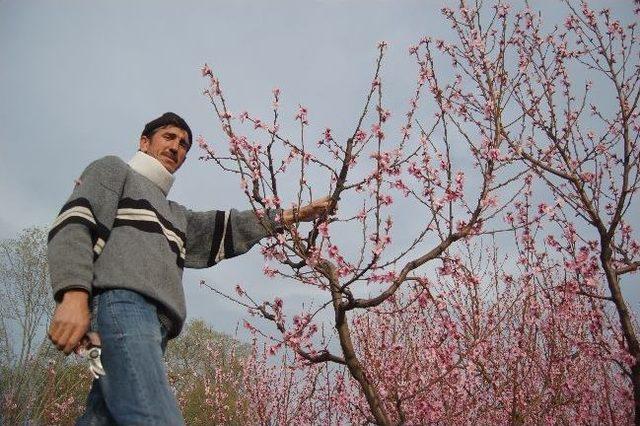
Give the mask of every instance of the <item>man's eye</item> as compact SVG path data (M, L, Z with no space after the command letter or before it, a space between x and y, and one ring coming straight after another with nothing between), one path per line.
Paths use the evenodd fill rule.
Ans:
M185 150L189 148L189 144L185 141L181 141L180 144L181 147L185 149Z

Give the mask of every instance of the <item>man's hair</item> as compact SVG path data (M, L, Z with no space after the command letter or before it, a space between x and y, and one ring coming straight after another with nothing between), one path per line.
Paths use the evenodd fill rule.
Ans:
M175 126L187 132L188 136L188 141L191 147L192 141L192 134L191 130L185 120L178 115L172 112L166 112L161 116L153 120L146 124L142 132L141 136L145 136L151 138L154 133L159 129L166 126L171 125Z

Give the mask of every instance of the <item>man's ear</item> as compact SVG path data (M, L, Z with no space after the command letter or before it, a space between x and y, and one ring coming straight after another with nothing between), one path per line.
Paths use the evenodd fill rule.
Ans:
M141 136L139 143L139 150L142 152L147 153L150 143L150 139L146 136Z

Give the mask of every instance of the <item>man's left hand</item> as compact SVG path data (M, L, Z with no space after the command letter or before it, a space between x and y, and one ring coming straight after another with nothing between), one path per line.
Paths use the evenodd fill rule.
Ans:
M329 214L329 209L333 200L330 196L326 196L310 203L300 208L295 207L284 211L283 214L283 223L288 226L295 222L307 222L312 221L325 214Z

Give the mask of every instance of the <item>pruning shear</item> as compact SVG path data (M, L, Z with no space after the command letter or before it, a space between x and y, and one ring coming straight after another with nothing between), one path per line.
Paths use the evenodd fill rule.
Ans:
M102 376L107 375L101 362L101 342L98 334L94 332L88 332L83 338L74 352L80 357L87 358L89 370L95 379L98 379Z

